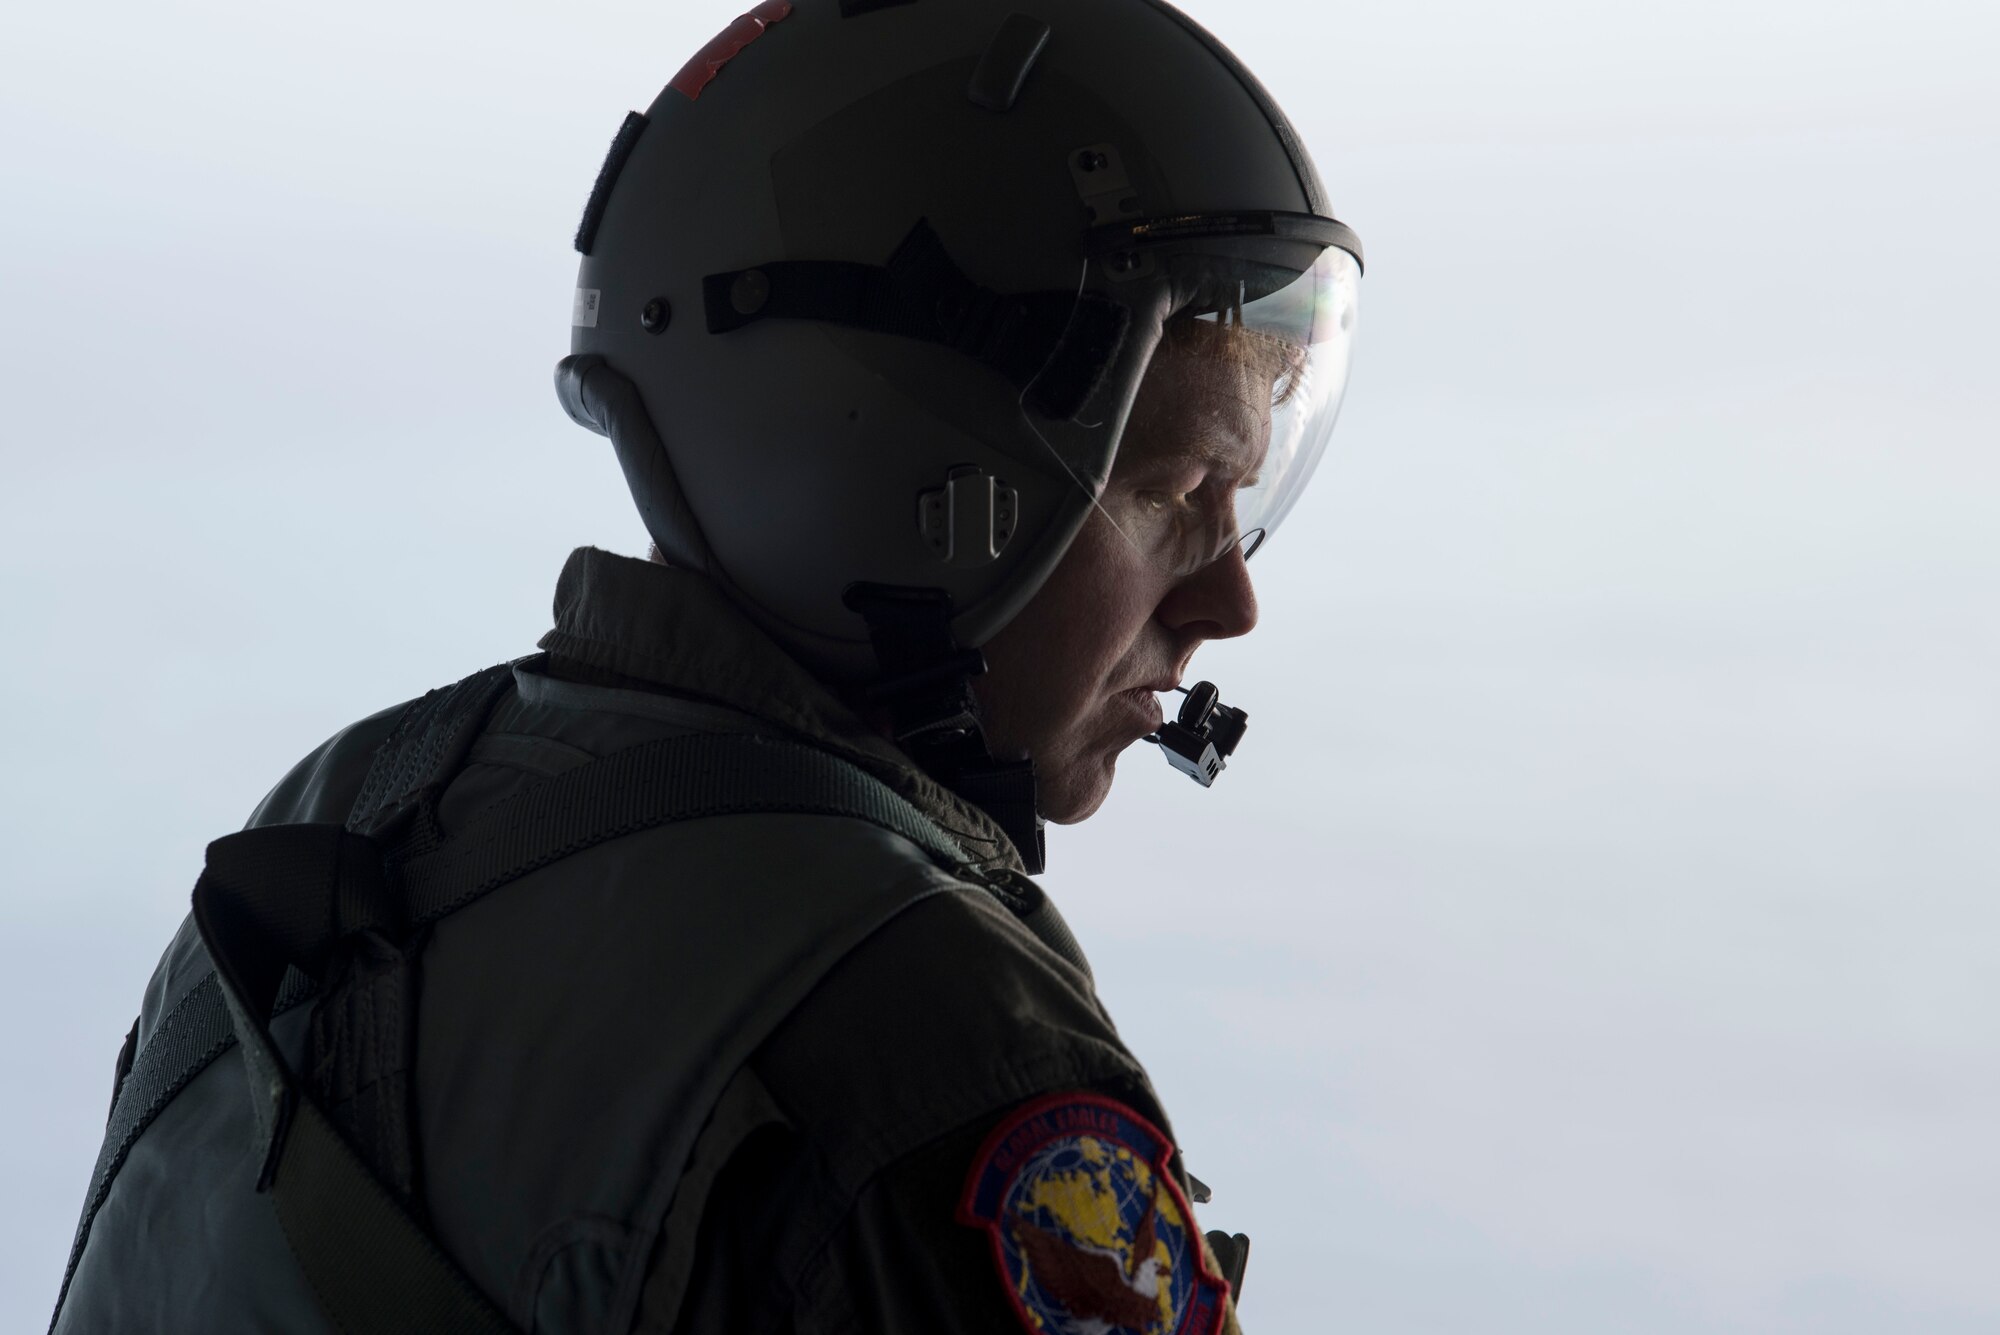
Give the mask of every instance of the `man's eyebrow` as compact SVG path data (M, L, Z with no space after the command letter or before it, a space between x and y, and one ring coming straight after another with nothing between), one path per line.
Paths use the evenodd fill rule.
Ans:
M1219 468L1227 468L1240 465L1245 461L1243 451L1217 441L1211 437L1204 436L1193 440L1180 440L1164 448L1146 454L1143 460L1144 464L1164 464L1196 462Z
M1203 466L1212 472L1251 477L1263 466L1265 451L1261 446L1255 447L1236 432L1211 426L1173 432L1170 437L1129 441L1135 447L1130 454L1121 446L1113 471L1154 472L1191 464Z
M1254 478L1263 463L1264 453L1261 449L1246 449L1240 441L1223 442L1211 437L1204 437L1176 448L1170 456L1175 460L1199 462L1218 472L1238 474L1243 478Z

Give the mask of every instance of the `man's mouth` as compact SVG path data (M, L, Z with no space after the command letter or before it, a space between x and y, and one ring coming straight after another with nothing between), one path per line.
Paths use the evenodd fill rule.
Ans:
M1152 686L1148 685L1117 692L1114 698L1128 706L1145 725L1145 732L1155 732L1164 723L1164 716L1158 697L1159 692Z

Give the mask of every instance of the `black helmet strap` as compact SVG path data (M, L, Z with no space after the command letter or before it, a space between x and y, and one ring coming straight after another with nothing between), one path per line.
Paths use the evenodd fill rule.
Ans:
M704 276L703 287L707 330L713 334L728 333L765 318L811 319L932 342L949 347L1001 373L1043 413L1057 420L1071 420L1082 408L1121 343L1129 316L1124 307L1099 295L1072 291L1001 295L974 283L953 261L928 220L918 220L884 267L843 261L775 261L752 268Z
M883 676L863 690L863 699L889 709L895 738L925 772L969 803L985 811L1009 835L1030 874L1041 874L1045 865L1044 825L1037 808L1033 760L1004 761L993 759L984 737L970 679L987 671L984 656L976 649L959 649L950 629L951 598L944 590L857 582L848 587L842 601L866 622Z

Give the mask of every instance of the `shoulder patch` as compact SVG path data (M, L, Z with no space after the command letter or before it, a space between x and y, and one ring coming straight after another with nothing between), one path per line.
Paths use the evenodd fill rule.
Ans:
M1107 1096L1081 1091L1048 1096L1020 1106L1001 1121L975 1156L959 1211L960 1222L987 1230L999 1276L1025 1329L1038 1335L1212 1335L1221 1329L1228 1284L1209 1265L1189 1205L1168 1168L1174 1148L1164 1135L1130 1108Z

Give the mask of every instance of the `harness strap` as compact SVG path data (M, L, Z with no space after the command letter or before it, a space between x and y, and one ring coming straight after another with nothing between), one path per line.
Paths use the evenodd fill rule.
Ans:
M951 628L952 598L942 589L855 582L845 589L842 602L865 622L883 675L866 689L866 698L891 710L895 738L925 771L966 801L984 810L1007 834L1028 872L1039 875L1046 866L1045 834L1037 803L1035 775L1032 760L996 760L989 750L970 679L987 671L980 651L959 649Z
M192 896L194 918L213 961L245 1064L262 1162L256 1189L270 1192L286 1241L323 1306L342 1331L447 1330L475 1335L504 1335L515 1330L342 1138L285 1060L270 1032L269 1017L285 969L292 964L316 973L339 940L354 931L392 925L402 915L389 871L375 840L334 825L280 825L250 829L214 842Z
M159 1113L212 1062L237 1042L219 980L210 972L160 1022L118 1085L50 1324L53 1332L95 1220L134 1144ZM513 662L488 667L454 684L429 692L404 709L391 733L376 750L348 821L350 828L372 827L401 815L420 793L456 772L487 714L512 680ZM285 975L271 1012L273 1018L316 996L318 988L313 978L295 970Z
M429 692L404 710L391 734L378 747L346 822L348 829L373 836L414 811L428 793L432 798L459 772L491 709L512 685L514 668L527 658L485 668L452 685Z
M107 1125L58 1295L51 1331L69 1291L95 1218L135 1143L153 1120L206 1067L235 1043L228 1010L216 977L211 973L189 991L158 1025L120 1085ZM311 998L316 988L303 974L293 972L280 990L274 1008L274 1018Z
M410 855L392 854L409 928L430 924L514 879L607 840L684 820L748 813L822 814L862 819L918 844L943 869L958 870L969 855L901 796L854 765L809 745L742 734L696 734L665 738L628 748L524 789L448 839Z

